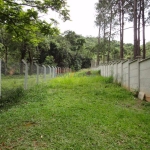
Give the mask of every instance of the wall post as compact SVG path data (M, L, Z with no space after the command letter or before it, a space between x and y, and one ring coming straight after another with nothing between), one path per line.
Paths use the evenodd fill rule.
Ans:
M123 87L123 59L121 62L121 84Z
M130 91L130 60L128 60L128 88Z
M118 84L118 61L116 64L116 81Z
M138 90L140 93L140 64L141 56L137 56L138 60L137 62L138 68Z

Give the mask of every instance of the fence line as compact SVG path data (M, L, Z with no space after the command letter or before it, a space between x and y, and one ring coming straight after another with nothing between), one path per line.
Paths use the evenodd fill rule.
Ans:
M25 90L30 88L34 85L38 84L41 82L45 82L48 80L60 75L64 73L71 72L71 70L70 68L66 68L56 67L48 65L47 66L45 65L40 66L39 64L35 63L31 65L29 64L24 60L21 61L23 62L18 64L12 63L7 63L7 66L0 58L0 97L7 95L8 92L13 89L15 90L15 88L23 87Z
M137 59L132 61L128 60L115 62L107 63L100 64L100 66L94 69L99 70L101 70L101 75L107 77L113 76L114 82L120 83L122 86L130 90L130 91L143 92L145 95L145 99L148 101L150 101L150 58L148 58L143 60Z

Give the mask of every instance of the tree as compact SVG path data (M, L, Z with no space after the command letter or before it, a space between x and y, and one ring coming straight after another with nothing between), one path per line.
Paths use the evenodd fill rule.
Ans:
M111 45L110 46L111 42L110 41L112 40L113 36L112 32L115 28L116 24L117 25L115 17L117 12L116 11L116 1L100 0L98 1L100 2L96 3L96 12L97 12L95 24L97 25L99 29L98 34L98 48L102 47L99 45L105 45L105 54L103 49L98 49L97 54L97 66L99 63L100 56L100 52L102 55L102 50L103 52L103 57L105 57L104 55L107 55L107 61L109 61L109 57ZM103 37L102 36L101 32L102 34L103 32ZM103 40L102 39L100 40L101 37ZM103 42L103 44L100 43ZM104 47L103 48L104 50Z
M44 40L44 36L51 35L51 36L59 34L59 30L55 27L54 28L53 24L55 21L54 19L51 19L51 23L46 23L48 22L39 19L39 14L42 13L47 13L49 9L58 13L64 21L69 20L69 13L68 15L69 10L67 8L67 4L65 0L42 0L44 1L34 0L31 1L27 0L17 0L19 1L13 0L1 0L0 3L0 25L4 28L5 32L6 33L11 35L11 39L14 43L18 43L18 47L20 47L20 62L23 58L24 60L26 57L30 64L30 68L31 68L35 54L36 53L38 44L43 40ZM8 45L5 44L5 62L7 63L7 54L8 48L6 51L6 49ZM20 66L20 70L22 70L22 66Z
M124 25L126 22L127 21L133 22L134 36L134 46L133 55L134 59L141 55L140 43L141 37L140 31L141 27L141 23L142 21L143 35L143 57L144 59L146 55L145 44L145 24L148 23L148 22L150 18L149 7L150 1L148 0L115 0L111 1L103 0L99 0L98 4L97 2L96 5L96 9L97 13L96 18L96 24L99 28L99 36L102 32L104 33L103 37L105 45L106 49L105 50L107 53L107 61L109 61L110 48L110 37L112 37L112 30L117 27L117 20L118 20L120 27L119 31L120 35L120 59L123 59L124 57ZM108 39L109 43L105 43L106 40L104 39ZM146 15L145 14L147 12L149 13ZM108 29L108 24L109 26L109 32ZM99 54L99 50L98 53L96 54ZM109 34L106 33L110 32L109 33ZM98 43L100 41L99 39ZM146 16L147 16L147 18L145 17ZM99 38L100 40L100 35Z

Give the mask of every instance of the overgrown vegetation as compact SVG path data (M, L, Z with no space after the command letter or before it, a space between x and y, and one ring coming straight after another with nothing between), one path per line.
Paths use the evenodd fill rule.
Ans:
M0 148L3 149L98 149L150 149L150 127L149 129L150 123L149 112L150 114L149 104L143 101L140 101L133 96L131 92L127 91L121 87L112 83L111 78L104 78L100 76L98 71L96 72L91 71L91 75L85 74L90 70L82 72L66 74L65 76L56 78L50 81L46 84L42 84L24 92L23 96L15 97L18 99L18 103L12 103L10 107L4 106L0 108Z

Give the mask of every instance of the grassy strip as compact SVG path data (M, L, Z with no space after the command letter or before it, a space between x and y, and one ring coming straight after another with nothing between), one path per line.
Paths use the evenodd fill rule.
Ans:
M11 76L2 76L2 86L1 84L2 88L1 90L2 94L2 97L0 99L0 107L7 106L5 105L9 106L15 103L19 103L17 102L21 99L18 98L21 96L23 96L24 92L24 87L25 87L24 85L25 79L24 75L15 75ZM30 75L29 77L28 75L27 84L27 89L31 89L33 87L37 85L37 76L35 75ZM38 83L40 83L40 84L44 82L45 82L50 79L50 75L46 75L46 80L44 80L43 75L39 75L39 78Z
M86 75L83 71L76 74L72 73L65 76L56 78L44 84L33 88L23 94L19 99L19 103L15 104L8 108L2 107L0 114L0 149L41 149L74 149L76 150L81 149L85 150L98 149L139 149L150 149L150 119L149 115L150 113L149 104L145 102L142 102L134 98L132 94L119 86L112 83L111 78L104 78L96 74L95 72L91 75Z

